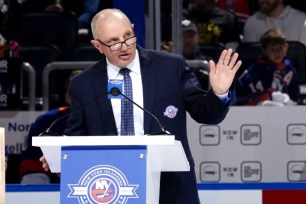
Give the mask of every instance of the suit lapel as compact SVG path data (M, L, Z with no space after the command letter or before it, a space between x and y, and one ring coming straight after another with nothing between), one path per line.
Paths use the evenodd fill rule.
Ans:
M141 75L142 75L143 93L144 108L153 114L154 111L154 102L157 77L157 70L151 65L151 61L153 57L150 53L138 46L137 48L139 52L140 63ZM99 97L101 94L104 95L107 93L107 86L108 80L107 73L106 60L104 59L96 65L95 70L95 74L92 81L95 94L96 97ZM106 121L109 126L111 133L117 135L116 125L110 100L105 96L98 100L99 102L99 110L101 114L101 124ZM144 113L144 133L147 134L152 132L152 123L154 119L148 114Z
M140 65L142 78L143 90L143 98L144 108L150 112L153 113L154 111L153 106L154 108L155 89L156 85L156 79L157 75L156 70L155 68L151 66L151 61L153 58L151 54L138 46L139 55L140 61ZM147 134L151 132L152 126L152 122L153 118L149 115L145 113L144 114L144 133Z
M97 105L99 106L98 110L100 111L101 119L101 124L105 125L103 126L108 126L107 129L109 130L108 134L113 135L117 135L118 133L117 132L116 125L113 113L111 102L108 98L107 94L108 90L107 91L108 78L106 65L106 61L102 62L104 61L98 63L96 67L95 74L92 81L96 99L98 96L102 96L98 101Z

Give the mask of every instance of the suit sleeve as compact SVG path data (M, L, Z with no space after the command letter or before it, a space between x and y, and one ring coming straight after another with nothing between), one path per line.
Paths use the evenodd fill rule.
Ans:
M230 100L225 103L216 96L211 89L207 92L200 88L200 84L198 80L189 68L182 58L179 64L179 72L180 82L184 99L185 106L191 117L196 121L200 123L211 124L216 124L221 122L225 117L229 109Z

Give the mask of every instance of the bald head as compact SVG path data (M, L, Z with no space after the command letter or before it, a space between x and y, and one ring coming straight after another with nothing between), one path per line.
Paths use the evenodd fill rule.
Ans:
M96 27L97 29L97 23L103 21L113 20L114 19L122 21L126 21L131 24L130 20L129 19L123 12L118 9L104 9L97 13L93 18L91 22L91 26L93 37L95 40L97 37L97 32Z
M132 62L135 57L136 53L136 44L137 38L133 28L133 26L127 16L118 9L105 9L96 14L93 19L91 25L94 39L90 41L99 51L100 53L104 54L110 63L116 66L121 67L125 67ZM117 45L122 46L118 49L111 49L112 46ZM130 38L131 40L127 42Z

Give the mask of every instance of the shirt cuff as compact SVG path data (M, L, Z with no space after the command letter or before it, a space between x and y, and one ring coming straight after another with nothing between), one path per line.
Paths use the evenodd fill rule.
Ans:
M231 91L227 91L225 94L219 95L216 94L216 95L222 102L226 103L230 101L231 99Z

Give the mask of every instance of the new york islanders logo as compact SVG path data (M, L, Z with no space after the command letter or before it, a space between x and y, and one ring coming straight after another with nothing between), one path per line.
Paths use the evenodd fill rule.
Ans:
M84 173L80 179L78 184L68 184L70 191L68 198L77 198L80 204L113 204L117 203L124 204L128 201L129 198L139 198L135 191L139 185L132 185L128 184L128 181L124 174L118 169L112 166L108 165L99 165L93 167L89 169Z
M167 116L169 118L173 118L177 115L178 109L179 108L174 107L176 106L171 105L167 107L166 108L166 109L164 113L164 116Z

